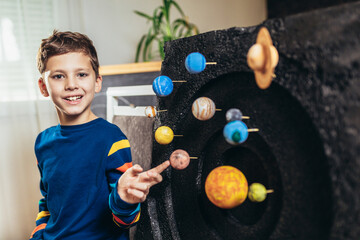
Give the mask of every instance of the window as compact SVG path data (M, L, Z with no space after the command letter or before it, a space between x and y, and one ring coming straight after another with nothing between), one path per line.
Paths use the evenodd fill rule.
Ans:
M42 39L48 36L52 31L54 27L54 23L53 0L1 0L0 3L0 102L13 102L35 100L39 97L37 86L37 80L39 76L36 66L36 54Z

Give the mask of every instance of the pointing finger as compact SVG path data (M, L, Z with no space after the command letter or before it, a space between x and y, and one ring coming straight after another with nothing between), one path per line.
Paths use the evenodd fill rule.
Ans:
M168 167L170 166L170 161L168 160L166 161L154 168L149 171L153 171L160 174L161 173Z

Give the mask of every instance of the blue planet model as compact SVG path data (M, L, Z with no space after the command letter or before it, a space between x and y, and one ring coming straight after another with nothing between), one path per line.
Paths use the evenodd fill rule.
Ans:
M204 56L201 53L197 52L193 52L187 56L185 62L185 66L188 72L192 74L196 74L201 72L205 69L206 65L206 60Z
M246 124L241 121L237 120L233 121L232 121L225 125L223 132L224 137L227 142L233 145L235 145L243 143L248 137L248 129L246 125Z
M173 90L173 83L171 79L168 77L163 75L154 79L152 86L154 91L156 95L162 97L167 96L171 94Z

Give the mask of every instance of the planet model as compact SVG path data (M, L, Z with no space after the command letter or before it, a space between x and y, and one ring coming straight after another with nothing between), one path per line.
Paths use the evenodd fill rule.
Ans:
M251 201L256 202L262 202L266 199L267 195L267 190L264 185L263 185L259 183L252 183L249 188L248 197Z
M231 166L221 166L212 170L206 179L205 186L205 191L208 198L213 204L220 208L229 209L233 208L242 204L245 200L247 196L248 192L248 183L246 178L242 172L236 168Z
M192 74L196 74L201 72L205 69L206 65L206 60L204 56L201 53L197 52L193 52L187 56L185 62L185 66L188 72Z
M242 120L242 116L243 116L240 110L236 108L232 108L227 111L225 117L226 115L226 120L229 122L237 120Z
M249 50L247 56L247 61L248 65L254 72L256 82L259 88L264 89L268 88L270 85L274 76L274 70L278 63L279 59L278 52L274 46L269 32L266 27L262 27L259 31L257 37L256 42Z
M248 129L246 125L246 124L241 121L237 120L233 121L232 121L226 124L223 130L223 134L227 142L233 145L235 145L245 142L248 137Z
M210 98L204 97L200 97L193 102L192 108L192 112L195 118L196 118L199 120L204 121L209 119L213 117L215 113L216 109L215 104Z
M166 126L160 126L155 132L155 140L160 144L165 145L171 143L174 137L174 134L171 128Z
M147 106L145 109L145 114L148 118L152 118L156 116L157 112L156 108L153 106Z
M171 79L169 77L162 75L163 76L158 76L158 77L154 79L152 86L153 90L157 96L163 97L171 94L173 90L173 83Z
M170 157L170 163L172 167L176 169L181 170L185 169L189 164L190 162L190 158L189 154L185 151L181 149L178 149L173 152Z

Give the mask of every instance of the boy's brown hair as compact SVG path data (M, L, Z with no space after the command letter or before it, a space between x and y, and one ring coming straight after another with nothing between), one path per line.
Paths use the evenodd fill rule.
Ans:
M90 40L88 36L77 32L72 32L68 31L64 32L60 32L56 30L54 30L52 35L45 39L43 39L37 54L37 66L40 73L43 74L45 70L48 59L53 56L60 55L72 52L81 52L90 57L90 61L97 78L99 75L99 63L96 50L93 44L92 40Z

